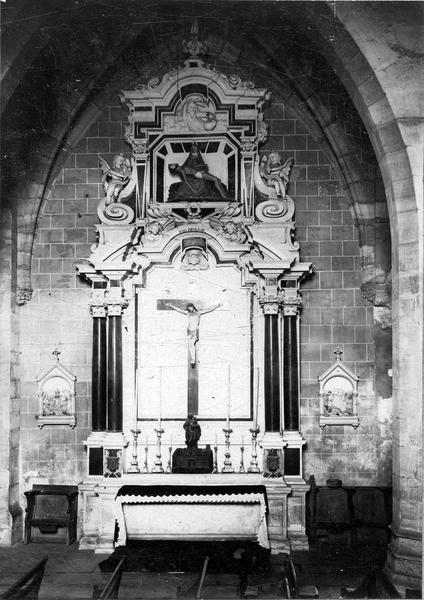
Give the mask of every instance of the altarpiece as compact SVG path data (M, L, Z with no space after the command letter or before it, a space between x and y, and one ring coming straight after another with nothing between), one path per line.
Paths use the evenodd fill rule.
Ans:
M262 110L271 93L236 75L220 73L202 62L203 45L194 34L185 44L188 57L183 66L147 82L135 81L132 89L121 91L121 100L129 114L124 136L130 152L115 157L111 166L102 156L104 195L98 206L97 242L87 260L77 264L78 273L92 283L93 349L92 432L86 441L88 452L88 476L80 486L84 499L82 547L94 547L100 551L113 551L115 522L120 522L119 540L126 540L124 506L131 506L132 535L138 538L170 537L179 539L232 538L260 535L263 541L264 495L267 499L269 543L273 551L307 545L305 530L305 495L308 488L302 477L302 445L299 402L299 322L302 280L312 272L312 264L300 262L298 245L294 240L294 202L287 193L292 159L283 163L278 152L259 153L268 133ZM202 426L200 443L214 458L207 474L172 472L172 453L184 443L184 423L193 418ZM211 512L205 512L201 531L172 529L180 494L193 495L192 486L204 490L199 495ZM167 514L163 512L160 490L149 495L146 488L175 485L175 501L166 498ZM217 517L210 507L223 503L230 512L228 523L215 532ZM234 498L246 499L246 511L231 517ZM156 499L158 518L154 517L152 495ZM252 502L257 505L257 513L247 508ZM142 517L147 506L150 518Z

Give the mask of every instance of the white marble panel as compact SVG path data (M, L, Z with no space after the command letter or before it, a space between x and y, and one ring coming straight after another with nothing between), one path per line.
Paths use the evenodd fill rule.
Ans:
M250 394L250 353L251 347L250 292L240 287L240 273L232 266L217 266L210 256L210 267L207 271L187 272L180 270L178 261L173 267L153 269L147 276L146 287L139 293L139 374L138 378L139 394L138 418L158 418L159 410L163 419L185 418L187 414L187 375L189 370L187 344L187 316L171 309L163 309L165 301L184 308L187 302L191 302L201 310L219 303L222 305L214 311L201 316L197 348L199 387L199 418L226 418L229 398L231 419L251 417Z
M235 539L242 538L257 539L259 525L261 521L261 504L254 504L161 504L127 504L123 505L126 527L127 539L178 539L182 540L199 539Z

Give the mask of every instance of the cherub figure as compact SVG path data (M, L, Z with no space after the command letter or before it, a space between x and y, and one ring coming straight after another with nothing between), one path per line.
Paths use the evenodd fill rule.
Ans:
M129 159L125 158L123 154L119 154L114 156L111 168L104 158L99 157L100 166L103 173L102 182L106 195L105 205L109 205L110 203L119 201L119 197L123 189L126 187L130 180L131 176L131 163Z
M268 186L274 187L277 196L284 198L286 197L286 191L289 181L289 177L293 162L293 158L289 158L282 165L280 153L276 152L270 152L268 156L266 155L263 156L259 166L259 173Z

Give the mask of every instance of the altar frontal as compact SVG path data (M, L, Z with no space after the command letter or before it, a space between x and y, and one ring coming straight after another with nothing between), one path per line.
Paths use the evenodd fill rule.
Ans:
M202 540L224 540L249 539L256 540L263 548L269 548L266 518L267 507L265 486L126 486L120 488L115 501L115 511L118 528L117 546L125 545L127 540L158 539Z

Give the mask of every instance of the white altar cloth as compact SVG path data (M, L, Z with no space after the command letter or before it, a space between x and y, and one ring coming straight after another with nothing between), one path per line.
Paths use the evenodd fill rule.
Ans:
M266 517L267 509L265 495L261 493L242 493L194 494L150 495L118 495L115 499L115 516L118 527L118 538L115 546L125 545L128 539L179 539L183 540L204 539L256 539L262 547L269 548Z

